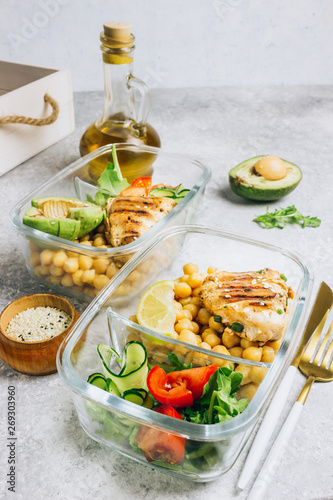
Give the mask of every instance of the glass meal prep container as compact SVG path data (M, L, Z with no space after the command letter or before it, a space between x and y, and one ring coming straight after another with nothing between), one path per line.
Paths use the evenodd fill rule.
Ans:
M95 440L142 464L149 464L136 444L135 436L142 425L166 433L184 437L186 441L185 458L181 464L170 465L159 460L151 465L169 473L195 481L204 482L213 480L230 469L246 442L275 388L278 380L288 365L301 333L301 325L312 282L308 269L297 254L274 246L220 230L196 225L172 227L156 236L148 247L131 259L91 303L78 321L72 332L59 348L57 363L59 373L71 390L80 423L87 434ZM248 360L225 353L220 353L159 334L132 321L142 294L153 284L159 281L177 279L183 275L183 266L188 263L198 264L200 272L206 272L208 267L213 266L226 271L257 271L268 267L284 274L295 293L294 299L290 301L290 312L282 340L274 352L275 357L269 362ZM159 364L168 365L168 352L174 352L182 362L191 363L195 367L216 363L220 366L230 366L244 374L239 396L252 398L244 412L229 421L216 424L199 424L172 418L114 395L87 382L88 376L103 369L97 350L97 344L105 344L115 349L122 358L125 344L132 340L139 340L146 348L149 366ZM117 372L117 363L111 359L110 369Z
M128 163L128 158L137 158L146 159L153 185L162 183L174 186L181 184L191 191L170 212L147 232L132 243L120 247L92 246L92 241L78 242L67 240L32 228L22 223L23 215L30 206L32 199L50 196L72 197L87 201L87 195L94 198L97 192L102 191L91 177L91 172L96 164L106 164L108 160L112 162L111 145L100 148L73 163L27 196L12 209L10 216L11 223L17 231L23 256L30 275L57 292L73 296L83 300L90 301L134 254L145 246L153 236L163 229L190 222L211 176L210 170L200 162L185 156L167 153L157 148L130 144L115 144L120 166L124 157ZM133 176L133 170L127 177L129 182L141 175L142 171ZM95 235L101 236L96 228Z

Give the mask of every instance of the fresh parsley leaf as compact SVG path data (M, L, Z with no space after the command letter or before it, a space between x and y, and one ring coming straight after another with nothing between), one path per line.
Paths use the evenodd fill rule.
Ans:
M192 363L191 363L188 365L184 363L181 362L177 356L173 353L169 352L168 355L169 362L175 367L179 370L183 370L192 368Z
M252 220L258 223L264 228L270 229L276 227L282 229L289 223L293 224L293 223L301 225L303 227L319 227L322 221L316 217L304 216L298 211L294 205L285 208L275 209L275 212L269 212L269 207L267 207L266 213L257 217Z

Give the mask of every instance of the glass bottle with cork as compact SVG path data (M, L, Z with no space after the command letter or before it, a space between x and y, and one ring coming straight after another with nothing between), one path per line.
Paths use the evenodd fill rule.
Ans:
M147 85L132 75L132 67L135 36L131 32L131 27L129 23L109 22L104 25L104 29L100 36L104 70L104 112L102 118L90 125L84 133L80 141L80 152L81 156L91 152L102 146L114 143L127 143L160 147L160 140L156 131L147 121L150 105L150 93ZM118 158L123 175L130 181L137 177L151 174L151 164L154 160L154 156L143 152L125 151L119 151ZM96 181L106 166L106 159L94 159L90 164L89 173L92 180Z

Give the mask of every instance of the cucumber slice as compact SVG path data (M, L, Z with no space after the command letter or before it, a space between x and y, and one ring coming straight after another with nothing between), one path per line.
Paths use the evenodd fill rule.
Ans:
M105 390L107 385L107 380L105 376L101 373L93 373L88 377L87 382L101 389Z
M146 381L148 373L147 352L144 346L140 342L132 341L127 343L124 350L124 358L122 361L122 367L119 375L112 372L109 367L112 355L115 355L118 362L120 361L118 353L108 345L98 345L97 349L102 361L106 375L113 381L120 393L122 393L130 389L139 388L147 390L147 383Z
M107 379L106 387L106 391L114 395L119 397L120 395L120 393L117 387L113 381L111 379Z
M122 392L124 393L120 396L124 399L128 401L132 402L141 406L144 402L146 398L147 394L147 391L142 389L129 389L129 390Z
M149 196L162 197L169 197L173 198L175 195L175 189L164 187L159 187L161 188L156 188L152 189L149 193Z

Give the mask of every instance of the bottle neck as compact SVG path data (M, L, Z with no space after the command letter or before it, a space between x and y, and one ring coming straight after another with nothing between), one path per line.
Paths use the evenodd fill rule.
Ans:
M104 110L102 120L103 122L108 121L123 123L132 121L134 118L134 110L135 108L134 93L133 89L129 85L129 80L132 74L132 62L124 64L112 64L104 62L103 64L104 70Z

